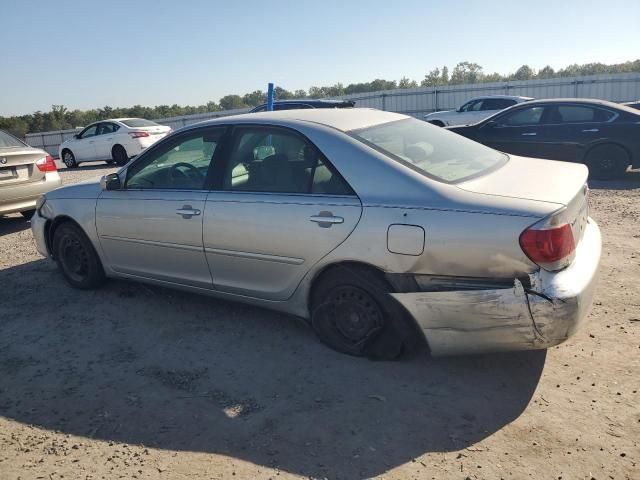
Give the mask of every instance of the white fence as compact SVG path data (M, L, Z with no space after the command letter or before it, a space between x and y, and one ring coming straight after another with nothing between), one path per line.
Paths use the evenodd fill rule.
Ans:
M357 107L367 107L402 113L420 118L426 113L456 108L471 98L483 95L518 95L539 98L594 98L619 102L630 101L640 99L640 72L634 73L597 75L548 79L473 84L383 91L348 95L339 98L355 100ZM65 130L60 131L26 134L27 143L35 147L43 148L52 154L57 154L58 147L62 141L72 136L78 130ZM159 123L170 126L174 129L213 118L244 113L249 109L239 109L159 119L155 120Z

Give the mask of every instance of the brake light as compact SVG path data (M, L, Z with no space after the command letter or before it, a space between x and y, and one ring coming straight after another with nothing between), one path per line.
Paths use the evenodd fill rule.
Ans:
M571 227L567 222L560 225L548 226L540 228L531 227L521 233L519 240L520 246L525 254L534 262L546 270L553 271L559 270L567 266L573 258L575 250L575 243Z
M140 131L135 131L131 132L128 132L132 139L133 138L149 137L149 133L148 132Z
M34 163L40 172L49 172L56 171L57 169L56 165L52 156L47 154L46 157L38 160Z

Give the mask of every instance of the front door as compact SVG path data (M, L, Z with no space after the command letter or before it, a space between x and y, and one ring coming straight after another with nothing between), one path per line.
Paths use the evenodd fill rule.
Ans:
M302 279L311 267L346 239L358 223L361 213L361 203L348 185L319 151L298 133L288 129L257 126L236 127L232 138L222 184L208 196L205 207L203 239L205 252L212 274L215 288L230 293L271 300L285 300L291 296Z
M75 157L76 161L88 161L95 160L96 157L95 142L98 124L95 124L88 127L79 134L77 138L70 147Z
M115 131L119 128L116 124L109 122L103 122L98 125L97 133L94 144L96 153L96 158L100 160L106 160L112 157L111 151L114 141Z
M218 145L224 133L224 127L209 127L188 131L161 142L139 157L127 170L123 188L115 191L103 191L99 198L96 209L96 225L101 246L111 267L117 272L139 277L210 289L212 285L211 275L205 258L202 241L202 226L205 213L210 168Z
M542 122L545 106L528 106L515 110L511 110L500 116L494 117L495 120L482 126L479 131L478 140L488 146L497 150L516 155L539 158L546 158L549 153L545 141L545 130Z

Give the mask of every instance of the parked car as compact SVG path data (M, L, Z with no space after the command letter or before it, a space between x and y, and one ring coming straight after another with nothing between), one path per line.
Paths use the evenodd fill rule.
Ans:
M640 100L635 101L622 103L622 105L635 109L640 110Z
M77 167L81 162L102 160L108 163L114 163L121 166L127 163L130 158L139 154L172 131L170 127L161 125L145 119L135 118L121 118L100 121L91 124L70 139L63 142L59 147L59 157L68 168Z
M183 128L142 153L119 172L107 175L100 182L71 185L47 194L31 224L39 252L55 259L68 284L81 289L97 288L108 277L132 279L258 305L296 315L308 321L323 342L342 353L388 358L398 356L407 346L426 340L433 355L552 347L570 337L586 318L592 298L601 251L599 227L588 216L585 165L512 157L422 121L399 114L371 109L317 109L250 114L219 118Z
M530 97L494 95L496 96L489 96L473 98L455 110L433 112L424 116L425 121L441 127L446 126L462 125L476 123L494 114L499 111L517 104L532 100Z
M62 182L52 157L43 150L31 147L17 138L4 131L0 130L0 216L11 213L21 213L25 218L30 219L35 211L37 199L44 193L61 186Z
M274 101L274 111L285 110L306 109L329 108L351 108L355 106L355 102L350 100L284 100L282 101ZM266 103L252 109L249 113L254 113L267 111L267 107Z
M618 177L626 171L629 165L640 166L640 112L618 104L599 100L583 99L552 99L527 102L510 108L474 125L451 127L450 130L501 151L531 157L586 163L594 179L609 179Z

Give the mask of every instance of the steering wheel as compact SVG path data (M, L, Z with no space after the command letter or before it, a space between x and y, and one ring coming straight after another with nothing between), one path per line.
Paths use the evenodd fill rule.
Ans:
M194 165L184 162L178 162L171 166L168 172L169 177L173 183L174 180L178 183L182 181L185 181L189 183L204 181L204 177L198 169ZM184 167L188 170L184 171L180 170L181 167Z

